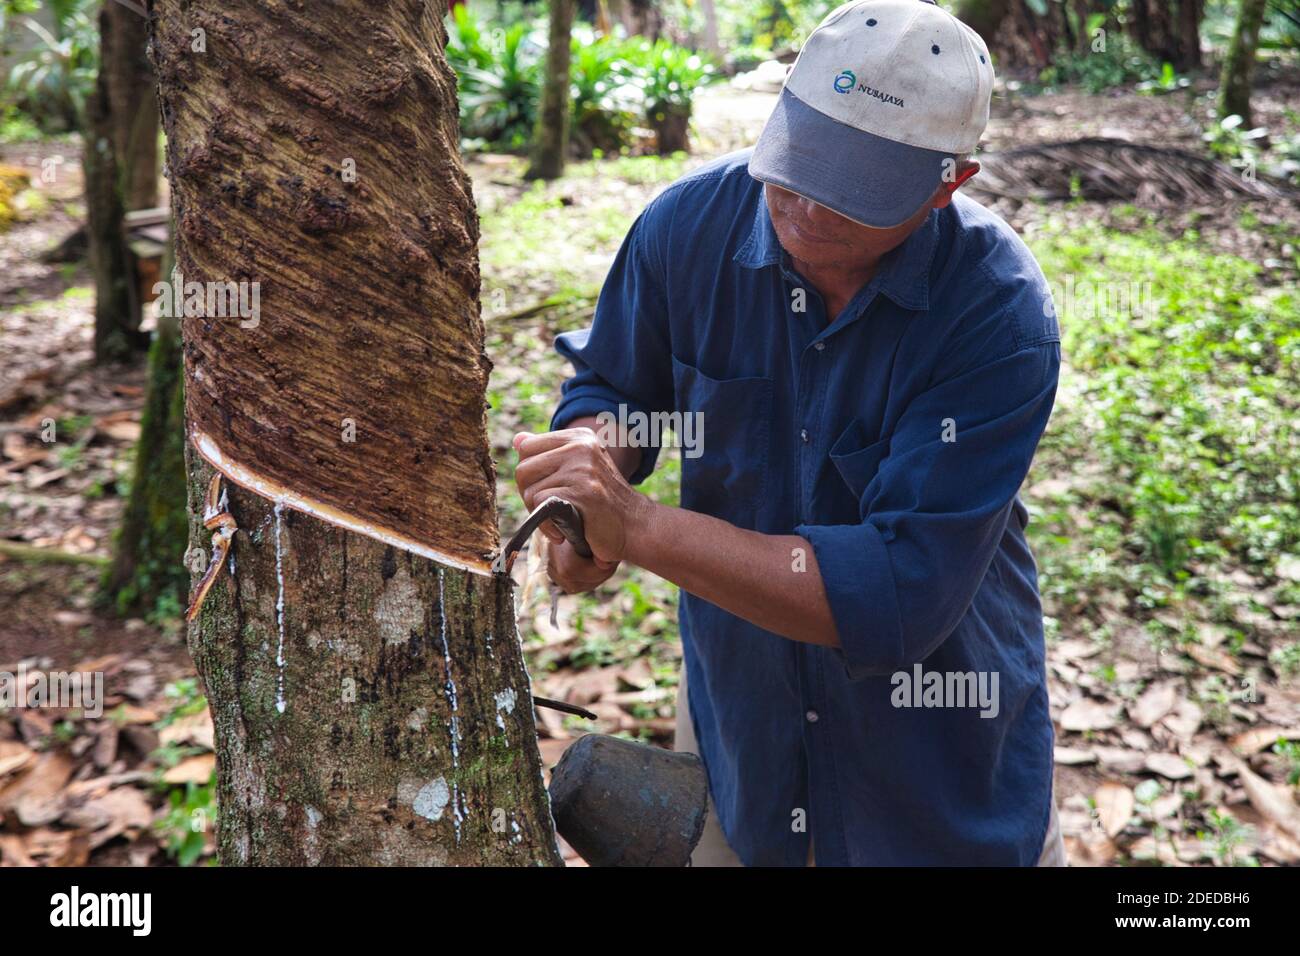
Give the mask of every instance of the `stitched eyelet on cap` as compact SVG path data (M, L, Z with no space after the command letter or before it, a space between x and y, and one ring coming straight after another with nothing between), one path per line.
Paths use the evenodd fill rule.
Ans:
M932 45L932 53L936 55L940 54L940 49L938 45Z
M866 22L866 26L874 26L877 24L877 20L874 18L869 18Z

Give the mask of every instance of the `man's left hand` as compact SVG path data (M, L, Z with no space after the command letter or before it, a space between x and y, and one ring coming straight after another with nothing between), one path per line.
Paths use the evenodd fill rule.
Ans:
M629 537L651 502L631 487L595 433L586 428L571 428L543 434L518 433L512 443L521 458L514 477L523 499L530 512L552 494L567 499L577 507L582 516L586 538L598 563L617 563L626 557ZM548 523L542 528L551 540L558 541L563 537Z

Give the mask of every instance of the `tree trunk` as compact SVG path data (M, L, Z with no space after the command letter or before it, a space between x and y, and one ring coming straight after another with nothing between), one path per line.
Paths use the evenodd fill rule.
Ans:
M1234 114L1241 116L1244 129L1252 128L1251 90L1260 30L1265 12L1266 0L1240 0L1238 15L1221 74L1218 113L1220 119Z
M1158 61L1170 63L1177 71L1184 72L1199 67L1201 60L1199 45L1199 27L1203 14L1203 0L1132 0L1130 23L1133 37L1143 49Z
M700 0L700 9L704 24L701 44L701 48L720 59L722 55L719 34L719 25L715 0Z
M213 711L218 761L219 853L226 864L559 864L508 578L487 573L496 545L494 479L485 426L487 372L478 302L477 216L457 151L455 79L445 60L441 2L355 0L304 7L290 0L153 0L151 21L176 222L178 270L197 293L245 281L258 307L231 316L186 296L183 334L193 545L208 546L199 513L233 539L224 571L216 571L187 637ZM224 501L204 500L214 463L224 476ZM206 52L192 50L193 31L202 31Z
M185 434L181 342L178 318L160 310L157 329L149 352L146 403L141 422L141 436L137 442L131 487L123 521L115 540L113 560L105 576L101 591L119 614L148 613L169 602L183 608L189 575L185 552L189 528L186 504ZM171 275L172 256L168 254L161 270L163 277Z
M148 346L148 337L139 331L143 309L122 225L123 215L128 209L152 206L157 199L157 111L152 76L145 52L147 33L145 18L118 3L106 2L100 8L101 61L95 89L88 100L83 150L88 227L89 258L95 284L95 353L97 362L125 360Z
M545 72L532 159L525 178L551 180L559 178L563 173L569 144L571 31L574 17L574 0L549 0L549 28Z

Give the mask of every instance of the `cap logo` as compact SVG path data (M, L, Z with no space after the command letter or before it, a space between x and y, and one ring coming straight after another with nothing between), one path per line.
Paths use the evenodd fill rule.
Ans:
M852 71L845 69L834 78L834 91L841 94L847 94L852 91L856 82L856 76Z

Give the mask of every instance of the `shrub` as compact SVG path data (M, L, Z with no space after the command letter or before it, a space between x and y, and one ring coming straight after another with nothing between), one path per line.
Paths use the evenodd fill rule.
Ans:
M462 134L467 137L514 150L526 148L532 137L540 92L541 62L545 47L531 24L521 23L484 32L466 7L456 7L447 50L448 59L458 75Z
M6 93L45 131L72 131L81 128L86 100L93 88L98 68L99 37L95 16L98 0L47 0L53 26L48 29L32 16L21 17L20 25L36 37L37 44L14 63L7 78ZM35 3L22 6L24 11L35 10Z

